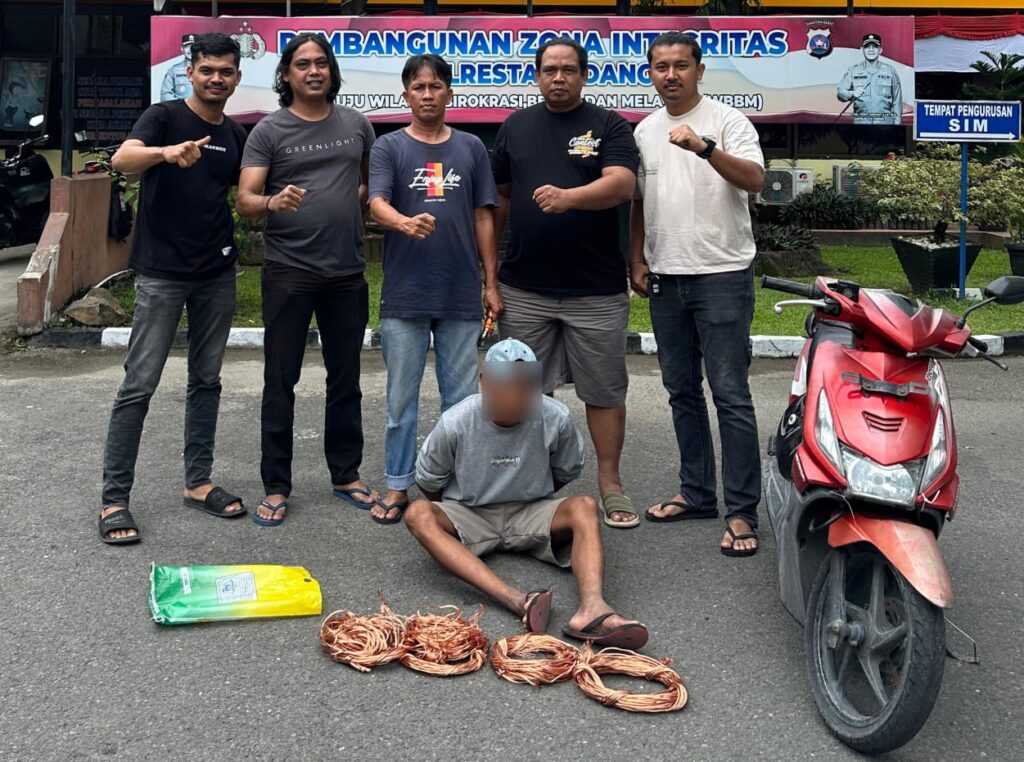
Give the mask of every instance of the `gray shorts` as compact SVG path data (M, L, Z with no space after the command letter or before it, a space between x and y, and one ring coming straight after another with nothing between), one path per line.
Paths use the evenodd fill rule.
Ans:
M434 503L452 522L462 543L478 557L494 551L500 551L529 554L539 559L564 568L571 567L571 543L567 542L557 547L552 546L551 526L556 510L565 498L550 498L529 502L507 502L478 507L471 507L453 500L445 500Z
M558 298L529 292L502 284L500 288L505 310L499 318L499 331L502 338L516 338L531 347L543 365L544 392L550 393L570 379L575 385L577 395L584 403L603 408L615 408L625 404L628 382L626 363L626 335L630 311L628 294Z

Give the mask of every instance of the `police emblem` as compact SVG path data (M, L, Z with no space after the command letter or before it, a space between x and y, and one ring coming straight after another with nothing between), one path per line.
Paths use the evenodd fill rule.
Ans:
M230 36L240 45L240 53L243 58L260 59L266 52L267 47L265 41L262 36L254 32L248 21L243 21L237 33Z
M820 59L830 55L833 50L831 36L831 29L826 28L822 29L817 28L807 29L807 34L808 40L806 48L807 52L813 57Z

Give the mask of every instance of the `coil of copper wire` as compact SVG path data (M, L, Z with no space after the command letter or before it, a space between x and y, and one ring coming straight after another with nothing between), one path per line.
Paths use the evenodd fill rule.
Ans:
M607 647L595 654L589 643L583 647L573 673L574 680L585 695L603 704L632 712L656 713L678 711L686 705L688 695L682 679L677 672L669 667L670 659L657 660L632 651ZM632 676L659 683L665 686L665 690L654 693L636 693L608 688L601 680L601 674L616 674Z
M436 676L453 676L465 674L478 670L486 661L488 639L477 624L484 610L482 606L469 619L462 619L462 610L454 606L444 606L441 610L449 609L448 614L418 613L407 619L404 646L406 652L398 659L404 666L417 671Z
M405 620L393 612L383 599L379 612L368 616L360 616L346 610L335 611L326 618L321 625L320 638L321 645L334 661L346 664L362 672L369 672L372 668L398 659L406 654L405 639Z
M495 641L491 653L491 664L497 675L508 681L536 686L552 684L570 679L580 653L575 647L556 638L544 634L524 633Z

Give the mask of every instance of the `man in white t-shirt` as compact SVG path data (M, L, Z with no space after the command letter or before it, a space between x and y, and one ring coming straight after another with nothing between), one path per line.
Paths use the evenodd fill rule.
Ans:
M704 72L699 44L689 35L669 31L654 39L648 51L652 82L666 105L643 120L634 132L642 158L631 216L631 284L640 295L648 297L664 385L669 393L680 456L680 491L671 499L647 509L646 518L654 523L718 517L715 457L703 387L703 373L707 376L717 411L722 445L726 530L720 545L725 556L749 556L757 552L757 508L761 493L758 433L748 382L750 329L754 307L753 260L755 252L747 195L760 191L764 181L763 157L755 128L740 111L699 94L698 85Z

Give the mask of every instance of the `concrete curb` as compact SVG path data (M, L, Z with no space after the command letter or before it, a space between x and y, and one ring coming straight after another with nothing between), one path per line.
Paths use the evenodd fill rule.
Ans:
M47 330L31 339L31 345L39 347L86 349L127 349L131 331L130 327L114 328L60 328ZM804 336L751 336L751 351L754 358L793 358L798 356L804 343ZM1008 355L1024 355L1024 331L998 335L982 335L977 337L988 343L990 353L995 356ZM228 348L262 349L263 345L264 328L236 327L231 329ZM628 333L627 338L627 354L653 355L657 353L657 343L653 333ZM380 350L380 332L376 329L366 329L363 342L363 350ZM178 329L173 346L177 348L187 347L187 330ZM319 332L311 328L307 335L306 346L320 346Z

